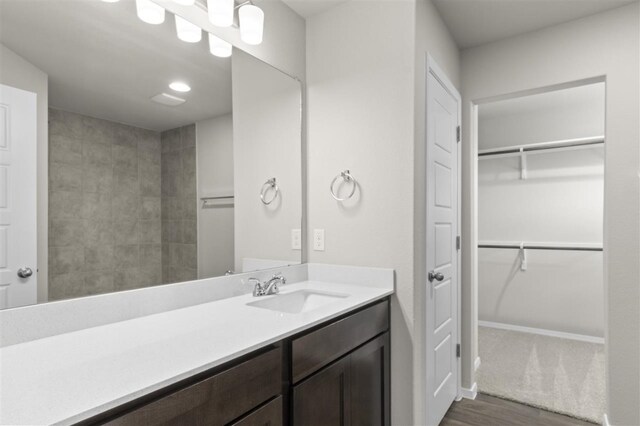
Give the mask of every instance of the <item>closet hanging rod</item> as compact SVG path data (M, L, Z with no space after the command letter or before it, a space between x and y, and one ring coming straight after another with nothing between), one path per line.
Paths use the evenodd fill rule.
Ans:
M546 142L503 148L480 150L478 153L478 157L485 157L508 154L517 154L531 152L537 152L547 150L565 148L575 148L603 144L605 139L603 135L594 137L571 139Z
M566 246L556 245L558 246L548 245L526 244L522 245L518 244L504 244L495 243L491 244L478 244L478 248L508 249L514 249L521 250L519 249L546 250L569 251L586 251L603 252L603 247L587 246Z

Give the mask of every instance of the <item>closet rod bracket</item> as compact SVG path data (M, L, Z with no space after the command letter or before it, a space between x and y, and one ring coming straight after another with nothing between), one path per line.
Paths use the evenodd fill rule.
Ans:
M527 179L527 155L523 147L520 147L520 176L521 180L523 180Z

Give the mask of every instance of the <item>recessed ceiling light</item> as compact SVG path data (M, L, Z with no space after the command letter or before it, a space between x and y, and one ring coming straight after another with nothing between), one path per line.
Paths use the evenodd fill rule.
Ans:
M169 86L172 90L179 92L189 92L192 88L187 84L183 82L177 81L176 82L172 82Z

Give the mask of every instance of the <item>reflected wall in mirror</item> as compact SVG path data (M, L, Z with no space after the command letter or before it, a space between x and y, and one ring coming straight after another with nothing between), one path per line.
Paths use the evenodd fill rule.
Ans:
M301 89L298 81L236 48L230 59L210 55L207 36L198 43L185 43L176 37L175 21L169 14L162 25L149 25L136 18L135 2L61 1L34 2L21 0L2 0L0 18L0 119L2 139L0 149L0 247L0 309L36 303L145 287L298 263L302 252L291 247L291 231L301 227ZM19 277L28 267L34 272L31 276ZM274 178L279 192L265 182Z

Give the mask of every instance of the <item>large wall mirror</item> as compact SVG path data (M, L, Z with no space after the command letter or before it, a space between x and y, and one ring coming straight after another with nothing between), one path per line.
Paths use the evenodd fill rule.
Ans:
M135 1L0 1L0 90L0 280L0 308L10 308L37 303L107 293L300 263L302 252L291 240L302 225L301 126L301 87L298 81L235 47L230 57L213 56L206 31L199 42L188 43L176 38L176 18L167 12L163 24L150 25L137 18ZM36 223L45 223L49 240L35 233Z

